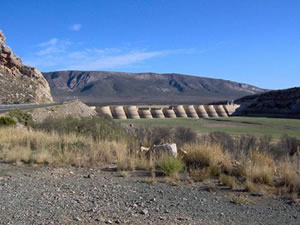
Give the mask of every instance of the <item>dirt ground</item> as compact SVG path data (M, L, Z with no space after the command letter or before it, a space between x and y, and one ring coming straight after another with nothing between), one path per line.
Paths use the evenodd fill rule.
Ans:
M287 224L300 224L300 203L295 203L282 197L274 196L255 196L238 189L233 191L215 183L216 188L211 189L212 181L208 183L176 182L160 177L156 178L156 182L150 179L147 171L128 172L118 173L113 166L89 169L85 168L55 168L44 166L35 166L13 165L0 162L0 224L92 224L227 224ZM241 199L241 202L233 199Z

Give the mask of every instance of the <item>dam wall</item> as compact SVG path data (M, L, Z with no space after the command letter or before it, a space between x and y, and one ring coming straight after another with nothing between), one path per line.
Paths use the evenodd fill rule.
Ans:
M159 105L161 106L153 105L142 106L134 105L127 105L125 106L119 105L117 106L101 106L97 107L97 111L109 116L114 119L150 119L155 118L159 119L170 118L192 118L196 119L201 118L209 118L228 117L232 115L241 105Z

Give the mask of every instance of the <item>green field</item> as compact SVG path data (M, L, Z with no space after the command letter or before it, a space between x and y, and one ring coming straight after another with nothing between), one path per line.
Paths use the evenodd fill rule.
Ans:
M136 126L140 126L144 125L149 126L155 126L176 127L180 126L189 127L200 133L207 133L217 131L227 132L231 134L236 135L249 134L258 136L269 135L275 138L278 138L284 134L300 138L300 119L287 119L275 118L253 117L232 117L228 118L221 118L199 119L186 118L166 119L139 119L117 120L123 124L133 124Z

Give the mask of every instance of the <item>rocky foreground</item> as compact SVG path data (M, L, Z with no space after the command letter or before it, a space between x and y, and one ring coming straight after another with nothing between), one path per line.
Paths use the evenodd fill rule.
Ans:
M121 173L105 168L90 169L76 168L62 168L14 166L6 163L0 163L0 224L107 224L265 224L300 224L300 204L291 202L286 199L268 196L254 196L238 191L231 191L221 186L209 191L206 183L198 183L178 182L174 183L166 182L164 178L158 178L156 183L149 182L149 177L145 172ZM247 201L238 204L232 201L233 196L246 196Z

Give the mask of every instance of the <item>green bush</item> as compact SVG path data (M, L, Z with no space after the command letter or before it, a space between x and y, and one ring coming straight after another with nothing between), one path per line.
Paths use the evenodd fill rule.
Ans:
M10 112L9 113L9 117L14 118L20 123L26 126L31 126L33 125L33 121L32 116L30 113L24 111L18 110L20 109L16 109Z
M169 127L152 127L140 126L131 130L131 134L135 136L140 143L146 146L158 145L168 143L176 143L178 147L182 147L185 143L186 144L196 143L198 139L197 134L195 131L190 128L182 127L173 128Z
M184 144L188 144L195 143L197 140L197 133L193 130L191 128L185 127L177 127L175 130L175 141L177 145L178 146L180 147L184 145Z
M12 118L8 117L0 117L0 126L12 126L16 124L16 123Z
M233 139L231 135L227 133L223 132L215 131L217 132L211 132L208 136L210 143L216 143L220 144L221 147L225 150L232 151L230 152L234 151L235 147L235 144Z
M136 138L140 144L147 146L158 145L162 144L175 142L174 134L173 129L166 127L153 127L139 126L141 127L136 127L130 130L128 130L128 134L136 137Z
M158 162L158 166L163 172L165 174L168 176L171 176L176 174L184 170L185 166L184 162L180 159L175 158L171 156L163 156Z
M50 117L46 118L43 122L35 124L34 129L42 130L48 132L56 131L60 134L65 134L74 133L88 136L92 136L96 140L121 140L133 138L127 135L122 127L118 124L113 121L107 119L103 117L99 116L80 118L74 118L70 116L66 118L56 118Z
M173 142L174 139L173 130L167 127L153 127L150 131L150 136L147 138L150 140L149 142L155 145L163 144L166 143Z

